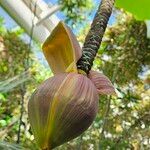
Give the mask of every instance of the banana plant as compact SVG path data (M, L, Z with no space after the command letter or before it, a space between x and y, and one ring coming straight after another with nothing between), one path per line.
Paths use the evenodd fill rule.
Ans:
M69 27L65 23L61 22L56 27L51 34L44 43L42 48L46 59L51 69L54 74L54 76L50 78L45 81L36 89L28 103L28 109L29 119L35 139L37 143L42 150L50 150L66 142L75 138L84 132L92 123L96 115L98 110L99 100L99 96L103 94L111 94L115 93L114 87L109 79L104 75L96 71L91 70L92 65L95 57L100 45L104 33L107 25L108 20L111 14L114 0L102 0L98 10L96 14L90 30L86 38L83 48L81 49L78 42L76 38Z

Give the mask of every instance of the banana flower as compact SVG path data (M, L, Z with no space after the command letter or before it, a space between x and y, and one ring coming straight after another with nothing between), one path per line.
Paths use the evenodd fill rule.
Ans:
M62 22L60 22L47 39L43 45L42 49L48 63L54 75L45 81L36 89L28 103L28 107L29 119L33 132L35 139L42 150L49 150L54 148L66 142L75 138L85 131L92 123L98 111L99 95L104 94L110 94L114 93L114 88L112 84L108 78L104 75L96 71L90 71L88 75L83 71L77 69L76 63L81 58L82 52L78 42L69 27Z

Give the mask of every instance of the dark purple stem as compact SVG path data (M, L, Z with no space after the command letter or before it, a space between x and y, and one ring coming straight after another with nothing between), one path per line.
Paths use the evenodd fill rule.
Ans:
M100 46L102 39L106 29L109 18L112 12L113 7L115 0L101 0L101 2L99 6L98 10L95 16L92 24L88 34L87 35L85 39L85 41L82 50L83 51L82 56L77 63L78 70L79 69L80 69L84 71L88 74L91 69L91 68L93 64L94 59Z

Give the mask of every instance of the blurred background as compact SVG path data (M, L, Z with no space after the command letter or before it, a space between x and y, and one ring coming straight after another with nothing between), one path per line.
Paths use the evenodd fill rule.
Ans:
M117 96L100 96L99 107L99 111L95 120L89 129L79 137L55 149L58 150L150 150L150 20L150 0L128 0L124 1L120 0L116 0L115 8L109 22L108 27L105 33L102 44L96 57L93 68L102 72L110 78L116 89ZM98 0L22 0L0 0L0 150L15 150L19 149L32 150L38 150L28 121L27 110L27 103L32 93L41 82L50 77L52 73L43 55L41 48L42 44L60 20L64 21L71 27L82 47L82 45L100 1Z

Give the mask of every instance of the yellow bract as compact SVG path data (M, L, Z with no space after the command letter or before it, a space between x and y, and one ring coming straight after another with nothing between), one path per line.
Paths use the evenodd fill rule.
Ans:
M70 29L62 22L61 21L53 31L52 33L47 39L43 45L42 49L47 60L53 73L56 74L66 72L77 72L77 68L76 63L81 56L81 49L74 35Z

